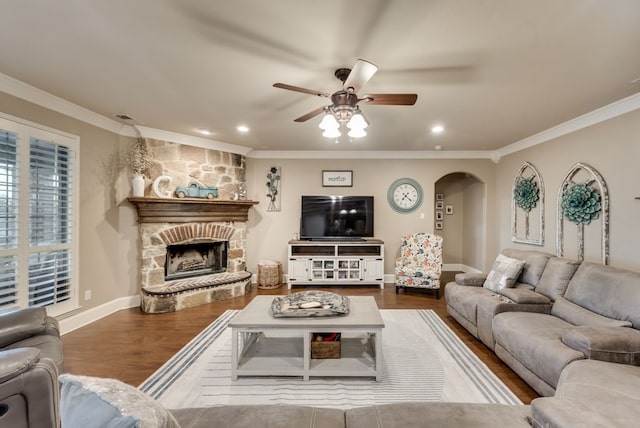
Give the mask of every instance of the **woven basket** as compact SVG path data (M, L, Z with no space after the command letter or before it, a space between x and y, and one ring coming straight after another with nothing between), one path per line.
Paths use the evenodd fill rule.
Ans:
M268 262L262 262L258 264L258 279L257 277L258 288L263 289L273 289L281 287L281 283L282 267L281 263L277 261L270 261Z

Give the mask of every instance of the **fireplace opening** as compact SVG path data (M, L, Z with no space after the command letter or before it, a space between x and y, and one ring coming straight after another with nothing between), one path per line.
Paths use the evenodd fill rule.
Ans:
M170 245L167 247L167 251L165 267L165 280L171 280L223 272L227 272L227 247L228 241Z

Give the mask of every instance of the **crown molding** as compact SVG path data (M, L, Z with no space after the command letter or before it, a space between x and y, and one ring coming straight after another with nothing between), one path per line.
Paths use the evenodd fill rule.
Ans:
M640 92L626 98L619 100L548 129L516 142L495 151L494 156L498 160L502 157L509 155L582 129L630 112L640 108Z
M493 151L281 151L253 150L246 156L250 158L271 159L275 158L280 159L491 159L493 155Z
M136 136L135 130L130 126L122 124L114 120L89 110L23 82L4 74L0 73L0 90L11 95L56 112L73 118L119 135L132 137Z
M154 139L176 143L217 150L243 155L247 155L252 149L248 147L236 145L199 137L191 136L183 134L146 127L136 126L135 128L139 131L141 137Z

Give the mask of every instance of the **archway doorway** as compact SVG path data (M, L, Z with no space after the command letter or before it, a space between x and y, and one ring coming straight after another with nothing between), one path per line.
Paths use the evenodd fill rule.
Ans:
M486 184L472 174L463 172L453 172L443 176L435 182L435 200L434 232L443 237L443 270L471 272L482 270L484 263L484 253L486 237Z

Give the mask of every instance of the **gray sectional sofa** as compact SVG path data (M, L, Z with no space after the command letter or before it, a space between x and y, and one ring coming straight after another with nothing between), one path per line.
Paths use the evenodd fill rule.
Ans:
M640 365L640 278L640 274L594 263L583 262L579 267L570 282L563 296L556 299L549 314L539 314L522 312L502 313L493 319L493 330L496 343L495 353L542 396L553 396L563 369L572 362L584 359L591 359L623 364Z
M483 287L485 274L458 274L455 282L447 284L445 291L448 312L463 326L490 348L525 381L542 396L554 396L563 370L574 362L587 359L640 366L640 273L589 262L580 263L541 252L506 249L501 252L504 256L524 261L524 267L512 286L495 291Z
M500 294L482 286L487 278L487 273L457 274L454 282L447 284L445 290L448 313L474 336L482 341L488 347L494 351L495 343L492 325L493 319L497 314L505 312L529 312L549 314L556 297L563 295L569 282L579 265L577 261L558 257L543 252L506 249L500 253L508 257L526 261L512 288L504 288Z

